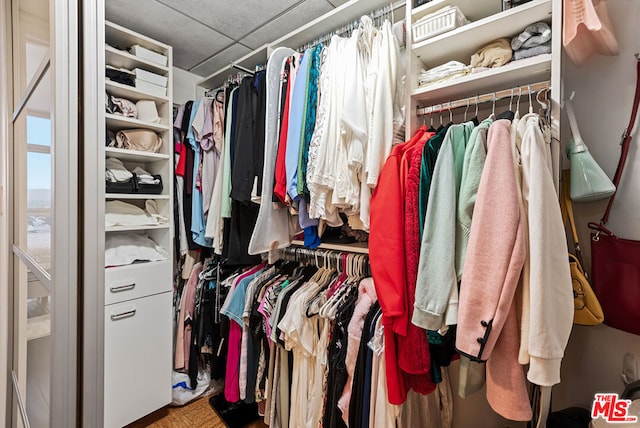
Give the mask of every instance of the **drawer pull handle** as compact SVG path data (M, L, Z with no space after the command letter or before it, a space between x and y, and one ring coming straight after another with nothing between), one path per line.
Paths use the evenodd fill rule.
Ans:
M111 292L116 293L131 290L135 288L136 284L137 283L133 282L127 284L115 286L111 286L110 288Z
M114 321L120 320L134 316L136 312L136 309L134 309L129 311L118 314L112 314L111 316L111 320Z

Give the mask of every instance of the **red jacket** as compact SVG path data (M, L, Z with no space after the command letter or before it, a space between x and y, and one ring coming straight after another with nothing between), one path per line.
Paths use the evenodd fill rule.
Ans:
M402 168L403 155L414 148L425 132L425 128L421 127L412 139L395 147L384 165L371 200L371 218L369 244L372 275L383 314L382 322L385 327L385 352L389 403L402 405L410 388L424 394L434 391L435 387L428 372L430 367L429 351L425 331L414 327L410 322L415 290L415 280L412 288L408 286L405 238L405 179L408 171L407 164ZM405 170L405 177L402 176L401 170Z

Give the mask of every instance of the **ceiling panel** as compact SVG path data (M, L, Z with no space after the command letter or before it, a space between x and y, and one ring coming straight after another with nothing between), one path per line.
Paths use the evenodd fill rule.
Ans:
M210 58L188 71L203 76L207 76L215 72L252 51L250 49L240 44L235 44Z
M118 24L175 47L173 50L174 66L188 70L234 43L233 40L190 18L154 0L139 0L135 1L123 0L110 0L105 2L106 6L106 18Z
M240 40L240 42L249 47L255 49L267 42L271 42L318 17L328 12L333 9L333 5L326 0L307 0L277 18ZM297 45L290 48L297 48Z
M240 1L216 0L209 0L205 2L201 0L157 0L190 16L194 19L203 23L235 40L240 39L279 15L299 2L301 0L244 0Z
M336 7L337 7L343 4L348 2L350 0L329 0L332 5Z

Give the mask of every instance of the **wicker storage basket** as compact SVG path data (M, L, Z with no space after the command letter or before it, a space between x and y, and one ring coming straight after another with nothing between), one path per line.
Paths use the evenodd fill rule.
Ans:
M419 42L470 23L457 6L448 6L417 21L412 27L414 42Z

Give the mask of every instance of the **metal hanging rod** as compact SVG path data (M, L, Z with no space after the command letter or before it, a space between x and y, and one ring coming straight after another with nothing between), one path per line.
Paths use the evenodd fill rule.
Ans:
M233 63L232 62L231 67L241 71L248 74L252 76L254 76L254 71L240 65Z
M361 260L363 269L363 274L370 275L370 264L368 255L339 250L321 249L312 249L292 246L279 250L279 259L290 260L296 261L305 264L311 264L319 267L342 266L345 262L345 256L348 255L355 260Z
M316 38L300 47L297 51L302 52L307 49L328 41L335 35L350 35L352 31L360 25L360 18L358 18L327 33ZM364 16L369 16L374 22L388 16L393 22L393 12L399 8L403 7L406 3L406 0L401 0L394 3L392 1L388 4L363 15Z
M464 107L471 105L476 105L487 102L494 102L502 99L532 94L541 90L550 89L551 85L550 80L541 82L520 86L505 90L470 97L417 109L416 114L420 116L447 111L457 108Z

